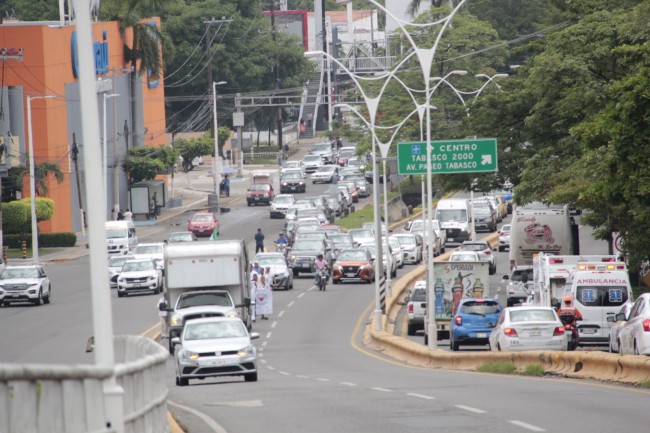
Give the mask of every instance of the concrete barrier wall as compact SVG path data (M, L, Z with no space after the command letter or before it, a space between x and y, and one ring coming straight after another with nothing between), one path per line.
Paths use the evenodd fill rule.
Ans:
M482 365L500 362L512 363L521 372L531 365L541 365L546 372L570 377L629 383L637 383L650 381L650 357L612 354L600 352L574 351L570 352L556 351L494 352L457 353L440 350L430 350L425 346L394 334L394 323L402 304L400 300L404 297L405 291L425 276L425 267L421 265L394 282L390 296L386 298L387 314L383 316L381 330L376 332L373 324L367 326L364 335L364 343L370 347L381 351L387 355L412 365L432 368L462 370L476 370ZM486 240L493 246L498 242L498 232L488 236ZM435 260L445 260L452 251L448 251ZM391 225L391 230L403 226L404 221Z

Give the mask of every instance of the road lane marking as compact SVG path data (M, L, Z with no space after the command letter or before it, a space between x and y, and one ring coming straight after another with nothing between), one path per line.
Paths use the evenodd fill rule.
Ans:
M275 328L276 324L277 326L277 321L273 321L271 325L271 328Z
M475 413L480 414L488 413L486 411L479 409L467 406L461 405L455 405L455 407L460 409Z
M284 314L285 311L283 310L278 314L278 318L281 318Z
M295 301L291 301L287 306L287 308L289 308L294 305Z
M332 379L322 378L318 378L315 380L323 382L330 382L331 380Z
M267 366L267 369L271 370L275 370L275 367L271 366Z
M167 400L167 404L185 411L190 413L196 416L202 420L211 428L213 432L218 433L227 433L227 431L222 427L213 419L207 415L195 409L174 402L170 400Z
M349 386L353 387L351 386L357 386L357 384L349 382L340 382L341 385Z
M373 387L375 388L370 388L373 390L383 392L392 392L392 390L384 388L378 387Z
M291 374L291 373L283 371L279 371L279 373L286 376L290 376Z
M269 331L267 334L266 338L269 339L271 338L272 332Z
M267 345L268 341L264 341L262 344L262 347L265 347Z
M296 377L302 379L310 379L310 376L301 375L297 375Z
M264 359L260 359L260 362L264 364L265 364L268 362Z
M531 431L538 432L542 432L546 431L545 429L517 420L512 420L508 422L510 423L523 428Z
M297 297L300 298L304 296L305 294L305 292L300 293Z
M435 400L435 397L430 396L421 394L413 393L407 393L408 396L410 396L427 400Z

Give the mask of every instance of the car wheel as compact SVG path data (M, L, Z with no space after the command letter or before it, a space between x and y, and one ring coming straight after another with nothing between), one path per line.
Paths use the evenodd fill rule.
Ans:
M156 295L160 293L161 291L161 285L157 285L154 290L153 293Z
M634 355L640 355L637 344L636 339L634 342Z
M257 376L257 372L253 373L249 373L244 375L244 378L246 382L257 382L258 378Z
M623 348L621 344L620 339L617 339L618 350L619 354L623 355Z
M42 289L39 289L39 292L37 298L33 301L34 305L38 306L42 305L43 302Z
M503 252L505 249L504 247L500 246L499 246L498 250L499 252Z
M52 288L51 285L48 289L48 293L47 294L43 299L44 303L46 304L50 304L51 300L51 294Z
M396 278L397 276L397 272L396 270L392 272L391 277L392 278Z
M456 342L452 340L450 340L450 346L452 351L458 351L459 349L459 343Z
M250 208L251 205L251 202L247 202L247 204Z
M428 346L428 336L425 332L424 337L424 345L427 346Z
M295 270L293 270L293 275L294 277L298 277L299 275L299 271Z
M118 293L118 297L120 297L120 298L125 296L125 293L121 292L118 290L117 295Z
M189 379L180 377L177 377L177 385L180 386L188 386L189 384Z
M499 343L497 343L497 351L500 351L498 352L502 351L501 347Z
M407 326L407 335L412 336L416 335L416 328L415 324L413 324L409 323Z
M611 353L615 353L615 350L614 352L612 342L611 337L608 342L608 352Z

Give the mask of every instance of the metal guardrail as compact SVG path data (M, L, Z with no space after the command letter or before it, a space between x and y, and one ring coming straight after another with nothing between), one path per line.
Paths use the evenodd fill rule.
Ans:
M125 433L152 433L169 432L166 403L168 391L165 381L159 379L166 375L165 364L169 356L167 350L150 339L137 336L116 336L114 341L116 368L91 365L0 364L0 432L41 433L114 433L116 429L105 425L107 399L116 397L106 395L103 389L103 382L115 374L117 384L123 391L122 396Z

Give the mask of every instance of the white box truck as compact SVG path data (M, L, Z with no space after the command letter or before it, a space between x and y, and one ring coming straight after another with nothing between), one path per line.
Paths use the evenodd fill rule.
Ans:
M170 351L172 337L179 335L186 321L195 318L215 316L228 316L234 312L242 319L249 329L251 328L250 294L247 251L243 240L218 240L214 241L165 244L165 295L168 306L168 320ZM195 299L187 301L190 296Z
M458 244L471 239L471 228L472 216L470 200L461 198L440 199L436 205L435 219L439 221L440 227L446 231L446 239L445 244L454 243Z
M439 340L449 338L449 325L456 312L461 299L466 298L481 298L497 295L491 293L489 286L489 262L441 262L435 261L434 266L434 281L435 307L434 311ZM424 345L428 344L428 318L425 313L424 326Z
M509 256L511 269L517 266L527 265L532 266L534 256L541 252L546 254L563 255L580 255L579 249L578 226L573 219L566 205L560 206L550 205L537 202L514 209L511 223Z
M109 221L105 222L105 226L107 243L107 248L109 256L118 255L124 255L129 254L138 243L138 239L136 233L136 229L133 221L125 220L118 220L114 221Z

